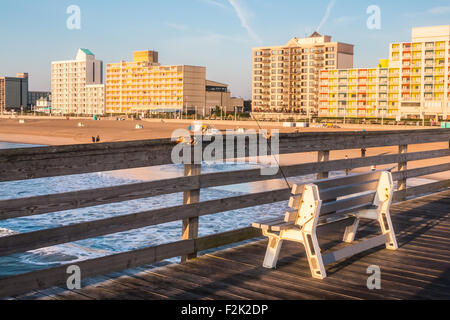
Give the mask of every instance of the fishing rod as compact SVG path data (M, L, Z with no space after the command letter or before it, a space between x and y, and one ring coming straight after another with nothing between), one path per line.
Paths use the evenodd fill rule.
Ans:
M273 154L271 149L271 145L269 142L268 147L270 153L274 158L281 173L283 177L285 182L290 190L292 188L278 160L274 154ZM260 130L260 132L263 130L260 124L256 118L254 117L252 113L251 112L251 116L258 126ZM270 140L272 138L270 137L272 136L268 135L266 136L267 140Z

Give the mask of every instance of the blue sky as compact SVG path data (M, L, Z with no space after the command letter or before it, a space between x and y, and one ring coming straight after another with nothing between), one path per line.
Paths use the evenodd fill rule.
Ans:
M74 58L78 47L89 48L106 63L132 59L132 51L151 49L159 51L161 64L185 64L206 66L208 79L229 83L234 95L249 98L251 93L251 48L256 46L283 45L292 37L302 37L313 32L321 25L319 32L332 36L334 40L355 44L355 66L374 66L380 58L388 57L388 43L398 41L409 41L412 27L450 24L450 0L423 1L409 0L326 0L305 1L299 0L97 0L3 0L0 13L0 75L14 76L18 72L30 72L30 90L50 90L50 62L57 60L66 60ZM368 18L366 11L369 5L378 5L381 10L381 30L370 30L365 26ZM69 16L66 12L69 5L78 5L81 10L81 30L68 30L65 23Z

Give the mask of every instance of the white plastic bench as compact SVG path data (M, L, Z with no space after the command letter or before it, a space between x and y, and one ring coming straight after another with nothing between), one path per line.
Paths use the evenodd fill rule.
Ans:
M368 173L317 181L311 184L293 186L289 205L293 210L286 213L285 218L280 218L253 224L253 227L262 229L263 235L269 237L269 241L263 266L267 268L275 268L277 263L283 240L299 242L304 245L313 278L322 279L326 278L325 266L340 260L381 245L386 245L387 249L396 250L398 247L389 211L392 200L394 188L392 174L386 171L376 171ZM354 243L360 219L378 220L382 234L335 251L322 255L316 232L317 227L354 217L354 223L346 228L343 241L349 243Z

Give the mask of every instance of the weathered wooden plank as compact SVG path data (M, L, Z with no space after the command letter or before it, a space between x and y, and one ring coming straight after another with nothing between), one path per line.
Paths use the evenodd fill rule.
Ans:
M410 178L418 177L432 174L441 172L450 171L450 163L447 163L443 164L424 167L420 168L412 169L405 171L401 171L393 172L393 179L396 180L402 180Z
M36 249L80 240L155 225L176 221L187 218L202 216L222 212L277 202L284 201L289 199L290 189L279 189L277 190L250 194L229 198L215 200L154 210L138 213L119 216L55 228L36 231L28 233L12 235L0 238L0 257L14 253L23 252Z
M399 180L398 182L398 186L397 190L399 191L398 195L402 201L406 200L407 196L406 195L407 183L407 179L406 177L404 178ZM404 161L398 163L398 170L399 172L403 172L407 171L407 166L408 162ZM408 145L400 145L399 148L399 154L406 154L408 151Z
M323 255L323 260L324 266L338 261L355 255L364 251L380 246L385 243L389 240L388 235L380 235L370 239L364 240L358 243L333 252L328 253Z
M8 181L66 175L144 167L168 164L172 163L171 155L176 143L166 139L156 140L124 142L68 146L4 150L0 151L0 181ZM359 148L363 146L367 148L405 144L413 144L446 141L450 140L450 130L443 129L439 130L424 130L361 132L317 133L281 134L279 140L279 154L316 151L339 150ZM244 149L247 155L250 143L246 143L245 148L235 146L235 156ZM353 163L347 161L344 169ZM208 142L204 142L203 149L207 146Z
M273 292L258 290L253 286L245 286L241 285L239 279L223 279L219 277L212 277L208 272L203 272L199 274L187 271L179 265L172 268L160 268L148 273L149 278L154 274L162 275L172 280L176 280L177 284L190 288L191 284L195 284L197 286L189 290L189 292L199 293L207 297L213 297L217 299L244 299L255 300L278 299L273 294Z
M265 225L273 223L278 223L284 221L283 218L284 217L279 216L281 217L269 219L257 222L252 223L252 227L255 228L261 229L263 225Z
M344 282L340 288L351 288L352 291L359 289L365 290L369 293L366 286L367 277L366 272L367 267L374 264L380 266L384 275L386 271L386 277L383 277L383 283L382 290L373 290L384 295L384 299L393 297L402 299L411 298L421 290L417 283L409 281L409 279L400 279L391 275L384 267L383 261L378 260L378 262L369 263L365 262L367 255L363 257L358 257L352 258L343 263L339 263L334 265L328 269L329 276L326 281L338 281L343 278ZM293 254L297 251L292 250L293 246L286 246L287 254L286 250L278 266L278 270L291 274L298 274L304 267L306 260L301 254ZM373 249L369 255L379 258L398 251L379 250ZM428 294L423 294L420 296L437 297L429 292L433 290L428 289ZM257 244L262 247L264 247L259 241ZM399 266L403 266L403 262L399 262Z
M322 190L324 189L319 190L320 194L320 200L326 200L335 199L344 196L366 192L376 190L378 185L378 181L372 181L372 182L361 184L348 185L336 188L328 189Z
M207 255L188 265L181 267L187 271L198 275L203 274L206 276L239 286L249 288L267 295L267 300L274 296L285 300L312 299L318 299L324 295L324 291L311 287L311 281L300 279L296 278L294 282L288 274L283 279L279 274L273 275L277 271L273 270L265 274L261 272L262 267L255 268L230 259L219 259L213 255ZM329 296L337 299L344 297L330 292ZM234 250L236 253L242 250Z
M262 236L261 230L250 227L217 234L203 237L195 240L195 246L198 251L202 251L219 247L235 243L260 237Z
M344 185L353 185L357 184L366 183L372 181L378 180L382 172L383 171L374 171L376 172L362 173L342 177L338 177L312 182L317 185L319 189L325 190L337 187Z
M183 219L182 222L182 240L194 239L198 239L199 218L196 214L195 216ZM184 192L183 204L185 205L192 204L200 202L200 188L193 188L189 190ZM185 176L201 176L201 164L185 164ZM197 253L195 249L195 251L189 255L183 256L181 258L182 263L197 257Z
M6 200L0 201L0 220L41 214L51 212L62 211L120 202L172 193L182 192L191 188L205 188L226 185L260 181L276 178L282 178L281 172L273 176L265 176L261 175L260 169L251 169L231 172L206 174L193 177L184 177L111 187L57 194L26 198ZM314 172L342 170L348 166L347 162L352 162L351 167L353 168L366 166L374 163L378 164L402 161L399 157L403 156L409 161L434 157L449 155L449 149L413 153L402 155L388 155L357 159L331 161L320 163L310 163L283 167L283 171L287 177L297 176ZM410 177L448 170L448 164L430 168L416 169L402 173ZM352 175L343 179L344 184L352 184L358 182L361 175ZM336 185L335 179L331 179L320 182L320 188L329 188ZM396 180L404 178L396 171L393 175Z
M421 195L433 192L436 192L450 187L450 180L442 180L444 181L440 181L423 185L408 188L407 191L407 197L412 197ZM394 192L394 201L402 201L402 192Z
M280 134L280 153L289 153L319 151L333 150L358 149L363 147L368 148L386 146L397 146L403 144L411 144L428 143L442 141L448 141L450 136L450 130L444 129L433 129L429 130L386 131L357 132L324 133L307 133L285 134Z
M186 240L149 248L142 249L130 252L121 253L109 256L77 262L77 266L81 268L81 274L84 279L92 276L109 273L115 271L128 269L157 262L162 260L179 256L194 251L194 240ZM68 276L66 272L68 266L64 265L58 267L37 271L2 279L0 279L0 297L6 297L24 293L66 283Z
M264 255L267 245L267 241L259 241L243 247L232 250L226 250L214 253L198 261L202 268L208 268L212 262L211 259L215 257L219 261L224 260L240 264L234 268L237 270L247 270L250 275L254 272L257 277L264 278L268 277L283 280L293 287L300 287L308 292L317 297L314 299L326 299L330 297L341 299L385 299L392 296L368 290L363 281L360 285L349 282L349 274L342 274L338 277L329 276L325 281L318 281L312 278L310 270L302 246L298 244L292 244L287 242L281 252L281 257L279 261L277 269L273 269L268 272L261 272ZM356 278L358 274L353 274L352 277ZM297 264L293 265L294 260Z
M51 212L55 212L108 204L132 200L157 196L166 194L182 192L189 188L199 186L200 177L180 177L171 179L132 184L103 188L56 194L24 198L5 200L0 201L0 220L37 215Z
M375 192L373 192L360 196L353 197L333 202L323 204L321 208L320 215L322 216L334 212L351 208L355 208L369 204L373 203Z
M318 154L318 163L322 162L326 162L330 160L330 151L328 150L324 150L326 151L319 151ZM317 173L317 180L325 179L329 177L329 172L321 172Z
M166 139L162 140L153 140L97 144L34 148L28 149L18 149L2 150L0 153L0 161L2 165L0 169L0 181L7 181L83 173L115 170L156 165L162 165L171 163L171 152L176 143Z

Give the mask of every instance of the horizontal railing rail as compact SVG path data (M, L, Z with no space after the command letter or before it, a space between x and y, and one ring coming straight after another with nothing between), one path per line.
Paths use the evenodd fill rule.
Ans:
M108 171L172 164L172 151L176 144L169 139L160 140L123 142L97 144L63 146L5 150L0 153L0 181L11 181ZM393 146L446 141L450 133L450 129L419 130L327 133L305 133L279 134L279 153L284 154L319 151L326 151ZM246 143L244 150L235 148L233 159L240 152L245 152L245 155L249 155L249 143ZM239 136L232 136L231 140L236 141ZM204 141L203 149L210 143ZM227 139L222 140L226 149ZM261 140L261 135L256 137ZM256 139L255 144L260 143Z
M269 176L261 175L261 169L253 169L203 174L199 176L188 176L169 179L102 188L83 190L72 192L0 201L0 220L22 217L102 205L181 192L188 190L255 182L273 179L283 179L282 171L286 177L306 175L313 173L344 170L349 168L356 169L370 166L374 164L382 165L439 158L450 156L450 149L425 151L403 154L394 154L369 157L300 164L287 166L283 166L277 174ZM393 177L397 180L421 176L449 170L450 164L438 165L395 173Z
M103 205L184 192L184 203L176 206L138 212L25 233L14 234L0 238L0 257L61 244L177 221L183 221L183 235L181 241L79 262L76 263L83 271L83 278L151 264L166 259L181 256L187 258L195 257L198 252L259 237L261 232L250 227L198 238L198 217L285 201L291 196L288 187L205 201L199 200L199 190L207 188L316 174L319 178L327 177L329 172L383 165L396 164L397 170L393 170L393 177L398 183L398 189L394 195L394 201L401 201L407 198L438 191L450 187L450 179L407 188L406 183L407 179L450 171L450 162L442 161L430 166L408 169L409 162L450 157L450 130L433 130L290 134L280 134L280 154L311 152L318 152L318 162L282 166L282 170L273 175L261 175L261 168L235 171L201 174L200 165L186 164L185 176L153 181L63 193L0 201L0 221L5 220ZM113 143L90 145L4 150L0 152L0 181L10 181L155 166L173 163L170 159L175 143L166 139L161 140ZM11 296L66 283L66 265L61 266L0 279L0 297ZM329 160L330 150L364 149L358 158L335 160ZM446 142L445 148L416 152L408 152L408 145L429 143ZM398 153L366 157L365 149L398 145ZM253 140L248 139L245 148L247 153ZM330 204L330 213L338 210ZM235 147L235 156L239 153Z

